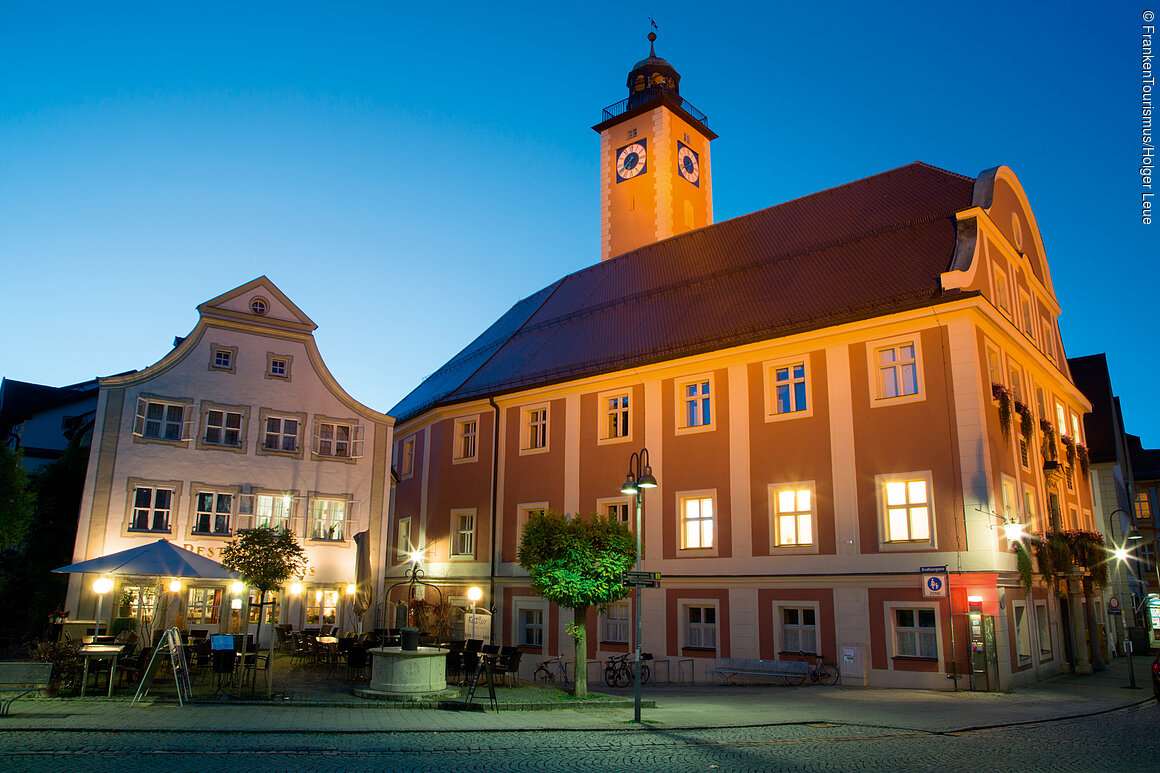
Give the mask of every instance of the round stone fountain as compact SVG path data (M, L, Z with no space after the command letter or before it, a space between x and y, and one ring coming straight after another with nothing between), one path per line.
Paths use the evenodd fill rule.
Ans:
M412 697L447 690L445 675L446 660L449 650L437 647L421 646L414 650L405 650L395 646L368 649L372 667L370 683L366 688L359 688L354 692L365 697Z

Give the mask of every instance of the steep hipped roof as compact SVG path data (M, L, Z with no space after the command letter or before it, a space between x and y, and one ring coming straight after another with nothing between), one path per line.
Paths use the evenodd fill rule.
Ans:
M919 162L661 241L571 274L517 304L494 325L398 403L390 412L400 423L435 407L748 343L930 303L941 295L940 274L949 269L956 245L955 213L971 205L974 180Z
M1120 418L1116 412L1110 374L1105 353L1080 357L1069 358L1067 363L1074 382L1092 404L1092 411L1084 416L1084 427L1090 461L1094 463L1117 462L1117 428Z

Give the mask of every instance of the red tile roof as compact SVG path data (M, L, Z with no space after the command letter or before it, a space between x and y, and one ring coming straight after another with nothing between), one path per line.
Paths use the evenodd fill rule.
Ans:
M517 304L492 327L408 395L390 411L401 423L434 407L773 338L930 303L942 297L939 276L949 268L956 247L956 212L970 207L974 180L919 162L654 243L567 276Z

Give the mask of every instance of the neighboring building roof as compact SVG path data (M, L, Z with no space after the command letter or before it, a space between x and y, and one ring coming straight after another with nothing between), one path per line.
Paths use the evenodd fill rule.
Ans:
M1146 481L1160 480L1160 449L1143 449L1141 439L1137 436L1128 434L1127 439L1130 461L1134 478L1137 482Z
M9 426L19 423L40 412L78 401L96 398L99 388L97 381L93 380L63 387L54 387L4 378L0 382L0 426Z
M939 276L950 268L956 245L956 213L971 206L974 180L918 162L658 242L573 273L516 304L495 324L398 403L390 412L401 423L431 408L725 348L929 304L943 296Z
M1092 411L1084 417L1084 427L1090 461L1094 463L1117 462L1116 442L1116 427L1119 417L1114 408L1114 395L1105 353L1100 354L1069 358L1068 365L1073 381L1092 404Z

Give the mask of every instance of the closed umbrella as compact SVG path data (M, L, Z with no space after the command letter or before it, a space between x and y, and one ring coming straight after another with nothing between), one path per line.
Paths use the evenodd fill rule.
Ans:
M373 603L374 597L374 592L370 559L369 530L355 534L353 538L356 548L356 591L353 602L354 609L356 616L359 620L361 629L362 618Z

